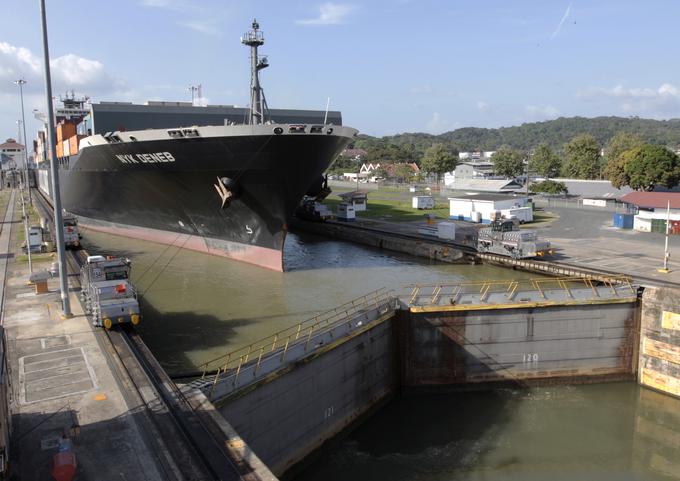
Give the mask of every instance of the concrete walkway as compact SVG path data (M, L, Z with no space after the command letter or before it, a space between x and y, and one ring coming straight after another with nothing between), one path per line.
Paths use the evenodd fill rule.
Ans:
M612 226L612 212L598 210L594 208L551 207L547 209L560 217L549 225L538 229L542 236L548 238L558 251L552 260L568 264L616 272L643 279L650 279L655 281L680 283L680 236L673 235L669 237L669 250L671 254L669 265L671 273L660 273L656 270L663 266L664 246L664 234L648 233L631 230L617 229Z
M36 295L32 286L27 285L28 265L13 258L15 252L14 232L21 224L12 224L14 203L11 202L0 235L0 268L7 262L7 276L3 287L5 303L2 321L5 329L12 396L11 402L13 438L11 467L12 475L24 480L52 480L50 472L53 455L57 452L58 439L64 434L71 435L78 465L76 480L160 480L172 478L168 473L163 473L153 453L146 448L145 435L138 428L134 418L140 415L141 408L128 406L88 321L83 314L76 296L71 293L71 305L75 315L72 319L61 320L59 315L60 303L57 279L50 281L48 294ZM49 263L34 263L34 270L46 269Z

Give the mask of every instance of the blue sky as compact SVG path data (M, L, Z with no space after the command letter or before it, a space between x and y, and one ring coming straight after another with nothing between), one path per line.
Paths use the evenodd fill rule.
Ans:
M190 100L189 85L201 83L208 103L246 105L248 82L248 50L238 40L256 16L267 39L262 52L269 55L271 67L262 72L262 81L270 107L323 109L330 95L332 108L342 110L344 123L374 136L410 131L439 133L465 126L496 127L567 116L622 115L664 119L680 117L680 43L673 40L680 14L680 2L603 0L483 1L390 0L320 2L316 1L120 0L115 1L47 0L48 19L55 95L71 89L100 101ZM18 89L11 81L23 75L27 80L25 100L30 138L37 127L30 111L45 108L38 0L3 0L3 15L0 19L0 139L16 135L16 119L20 117Z

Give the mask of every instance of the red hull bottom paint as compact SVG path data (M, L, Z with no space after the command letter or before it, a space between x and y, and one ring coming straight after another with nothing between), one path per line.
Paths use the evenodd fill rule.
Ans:
M283 256L283 249L279 250L237 243L218 239L206 238L190 234L184 234L141 227L104 223L100 221L92 222L88 219L79 217L79 225L85 228L100 232L157 243L219 256L259 266L280 272L284 271Z

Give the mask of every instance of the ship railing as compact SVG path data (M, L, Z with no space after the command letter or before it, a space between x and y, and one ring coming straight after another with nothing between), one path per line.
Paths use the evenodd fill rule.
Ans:
M234 374L234 383L236 383L242 368L249 362L257 362L253 374L259 373L259 368L263 360L272 356L280 356L280 363L285 362L291 346L297 343L305 343L305 351L308 351L313 339L330 331L339 324L350 321L355 316L366 311L384 306L395 299L394 293L386 288L380 288L325 312L319 314L250 344L229 352L205 362L198 367L202 374L201 379L212 381L211 393L218 381L226 375Z
M619 276L599 276L576 278L572 277L536 278L521 280L488 280L468 282L444 282L433 284L411 284L398 297L410 307L419 306L439 306L443 304L453 305L461 303L487 303L492 295L509 302L517 302L516 298L519 293L532 293L537 300L545 300L549 298L574 299L574 290L588 290L589 298L635 296L637 292L629 276L621 275Z

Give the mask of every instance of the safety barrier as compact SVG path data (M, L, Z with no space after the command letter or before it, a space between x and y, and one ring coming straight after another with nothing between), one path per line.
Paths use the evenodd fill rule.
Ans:
M346 332L360 326L351 325L351 320L359 314L372 309L379 310L395 300L393 293L385 288L381 288L328 311L238 349L207 361L200 366L202 373L201 379L205 381L211 381L210 396L219 381L226 376L231 376L232 384L237 385L241 373L245 366L253 363L255 368L251 369L253 377L257 377L264 361L278 356L277 364L283 364L286 360L293 345L298 346L302 344L304 353L309 354L319 347L313 340L320 336L329 333L344 323L348 323Z
M489 302L493 294L497 298L501 298L506 302L515 302L519 293L526 295L531 294L538 300L561 299L567 300L574 299L577 292L579 298L583 298L587 295L591 298L612 298L636 295L636 291L631 282L631 278L627 276L612 276L608 277L598 276L594 278L585 277L577 278L540 278L521 280L491 280L472 282L441 283L426 285L419 284L407 286L408 291L399 297L409 306L431 306L460 304L465 298L466 304L481 304Z

